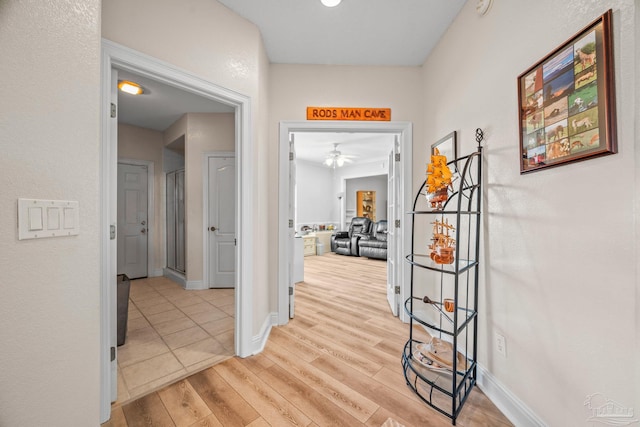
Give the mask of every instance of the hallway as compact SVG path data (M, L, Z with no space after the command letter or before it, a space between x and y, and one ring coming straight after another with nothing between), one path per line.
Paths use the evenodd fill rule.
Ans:
M296 316L285 326L273 328L263 353L243 359L234 357L113 410L111 419L103 427L174 426L250 426L254 427L294 425L301 426L425 426L442 427L451 426L450 421L425 405L406 386L400 361L402 350L408 334L407 326L391 315L386 299L385 262L366 258L342 256L330 253L323 256L305 257L305 281L296 286ZM465 427L478 426L506 427L511 425L478 388L472 392L457 423Z

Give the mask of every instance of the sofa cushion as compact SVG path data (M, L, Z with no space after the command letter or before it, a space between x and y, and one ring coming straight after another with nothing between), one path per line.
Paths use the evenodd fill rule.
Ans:
M385 220L381 220L374 224L372 235L374 239L386 242L387 240L387 221Z
M353 217L349 229L349 235L352 236L358 234L362 235L370 232L371 225L371 221L369 218L361 217Z
M364 247L377 248L387 249L387 243L388 242L375 239L361 239L359 242L360 247Z

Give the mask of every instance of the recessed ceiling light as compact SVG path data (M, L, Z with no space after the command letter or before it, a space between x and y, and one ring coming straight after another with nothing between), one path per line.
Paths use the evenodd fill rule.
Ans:
M127 93L134 95L138 95L143 93L144 91L142 87L138 84L134 82L123 80L124 81L119 81L118 86L119 89L124 92Z
M341 2L341 0L321 0L322 4L327 7L334 7L340 4Z

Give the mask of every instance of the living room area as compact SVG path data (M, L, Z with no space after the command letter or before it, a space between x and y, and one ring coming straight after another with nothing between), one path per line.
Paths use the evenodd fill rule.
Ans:
M294 224L296 235L303 240L297 245L302 247L304 256L323 255L329 252L350 256L362 256L387 261L386 235L387 231L389 184L389 154L393 149L394 135L370 133L328 133L296 133L295 200L295 215ZM352 239L354 232L358 236L356 240Z

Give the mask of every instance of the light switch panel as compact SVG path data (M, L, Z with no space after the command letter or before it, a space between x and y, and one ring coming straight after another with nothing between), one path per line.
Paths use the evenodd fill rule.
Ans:
M79 234L79 203L75 201L45 200L32 199L18 199L18 240L43 238L48 237L63 237L77 235Z

